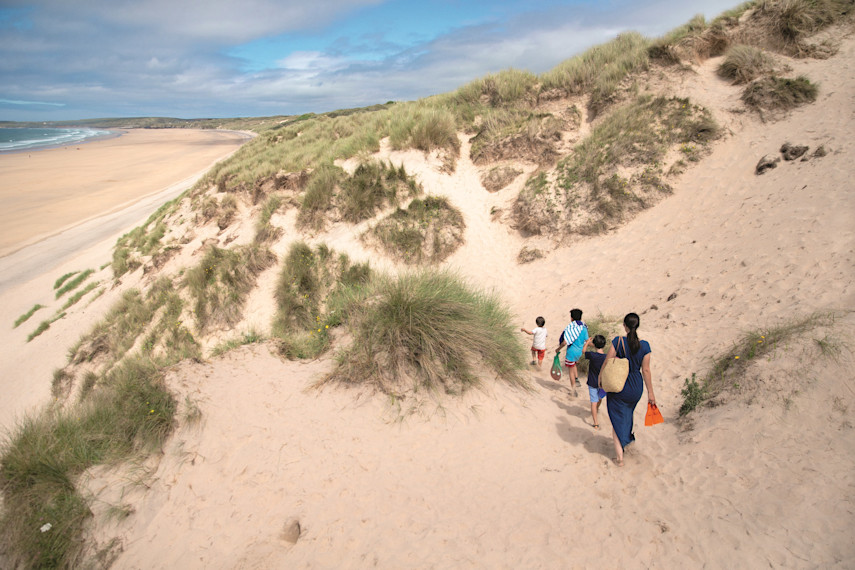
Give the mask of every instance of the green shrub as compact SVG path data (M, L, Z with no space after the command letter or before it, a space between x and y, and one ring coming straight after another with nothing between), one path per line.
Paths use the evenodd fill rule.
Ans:
M684 386L681 390L681 394L684 398L679 411L680 416L684 416L698 407L705 399L705 392L701 384L697 381L695 372L693 373L691 379L685 378Z
M353 295L345 306L345 321L353 334L353 343L341 354L338 366L325 380L351 384L368 384L385 393L394 394L424 390L432 392L459 393L489 377L517 386L526 386L520 371L525 367L526 355L508 311L493 294L471 288L455 275L447 272L423 271L394 277L383 277L373 280L367 288Z

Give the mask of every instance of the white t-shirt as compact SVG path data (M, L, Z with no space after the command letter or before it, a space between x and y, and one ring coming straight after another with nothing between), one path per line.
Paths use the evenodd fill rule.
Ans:
M544 327L537 327L532 330L533 335L532 348L542 350L546 348L547 329Z

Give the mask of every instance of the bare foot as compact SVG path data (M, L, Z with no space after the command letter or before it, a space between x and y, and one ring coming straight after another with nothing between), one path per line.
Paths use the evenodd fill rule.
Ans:
M600 428L599 424L593 424L593 428L596 430L599 430Z
M614 458L613 461L617 467L622 467L624 466L624 462L622 458Z

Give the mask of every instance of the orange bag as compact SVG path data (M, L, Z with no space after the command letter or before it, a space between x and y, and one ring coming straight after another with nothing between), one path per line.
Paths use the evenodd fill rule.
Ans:
M645 419L645 426L650 426L665 422L664 419L660 412L655 404L648 403L648 408Z

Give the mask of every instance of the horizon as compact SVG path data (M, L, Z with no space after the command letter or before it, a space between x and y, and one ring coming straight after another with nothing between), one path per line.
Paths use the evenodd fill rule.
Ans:
M593 46L608 42L622 32L633 31L656 38L702 13L708 20L739 3L731 1L670 2L659 0L572 1L538 0L522 5L511 1L462 3L446 0L423 4L402 0L327 0L307 6L262 0L240 3L224 0L200 7L171 5L159 0L147 0L124 10L102 0L76 7L45 0L11 1L0 7L0 80L0 122L45 122L144 117L187 119L220 119L321 113L394 101L414 100L454 90L478 78L513 67L539 74Z

